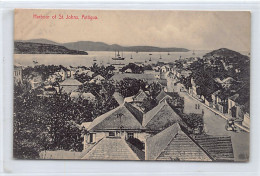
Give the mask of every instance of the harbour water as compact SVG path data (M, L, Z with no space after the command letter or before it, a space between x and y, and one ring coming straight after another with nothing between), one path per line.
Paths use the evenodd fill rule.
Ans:
M162 62L169 63L181 58L182 59L192 57L201 57L211 51L205 50L194 51L196 52L193 55L193 51L185 52L141 52L135 53L137 52L120 52L120 56L126 58L123 60L112 60L113 57L115 57L115 52L107 51L88 51L88 55L78 55L56 54L14 54L14 64L18 64L24 66L33 66L35 60L40 64L49 65L53 65L74 66L84 66L89 67L95 63L104 65L108 65L116 63L117 64L125 64L137 62L141 62L149 64L156 63L159 61ZM248 52L239 52L247 56ZM129 59L132 57L134 59Z
M75 66L90 66L94 63L106 65L116 63L126 64L131 63L138 62L149 63L147 64L157 63L158 61L167 63L172 62L176 60L181 58L196 57L201 57L209 51L196 51L194 56L192 51L186 52L169 52L171 53L165 52L126 52L120 53L121 57L125 57L125 60L112 60L113 56L114 58L116 53L108 51L88 51L88 55L75 55L53 54L14 54L14 64L19 64L23 66L32 66L34 65L33 61L37 61L39 63L37 64L52 65ZM134 59L129 59L132 57Z

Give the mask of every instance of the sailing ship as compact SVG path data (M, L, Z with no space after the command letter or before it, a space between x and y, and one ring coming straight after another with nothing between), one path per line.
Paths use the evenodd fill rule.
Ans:
M169 55L170 55L169 51L168 54Z
M133 58L131 53L131 58L129 59L133 59Z
M116 60L124 60L125 58L123 56L123 52L122 54L122 58L120 55L118 50L118 54L117 55L115 50L115 57L111 59Z
M38 61L36 60L33 61L34 64L38 64Z
M195 55L194 49L192 55Z
M150 56L149 62L150 61L152 61Z
M162 59L162 58L160 53L160 58L158 59Z

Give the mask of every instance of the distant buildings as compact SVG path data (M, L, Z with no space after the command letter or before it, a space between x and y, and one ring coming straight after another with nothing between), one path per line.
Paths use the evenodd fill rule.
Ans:
M13 74L14 80L14 82L15 84L22 83L22 67L20 66L14 66Z
M82 83L81 83L77 80L73 78L67 78L69 79L65 79L62 83L61 81L60 85L62 92L64 92L68 94L78 89L81 84L82 86Z

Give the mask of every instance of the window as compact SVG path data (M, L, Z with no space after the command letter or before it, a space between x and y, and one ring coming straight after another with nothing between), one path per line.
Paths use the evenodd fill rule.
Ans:
M134 133L130 132L128 133L127 134L128 138L134 138Z
M93 133L90 133L90 143L94 142L93 141Z
M114 137L115 135L115 131L110 131L109 134L110 137Z

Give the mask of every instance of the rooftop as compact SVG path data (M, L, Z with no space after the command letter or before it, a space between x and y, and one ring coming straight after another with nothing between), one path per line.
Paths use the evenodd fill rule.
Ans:
M62 86L79 86L83 83L81 83L77 80L73 78L70 78L66 79L62 82L59 84Z
M140 150L131 144L125 141L124 139L114 137L112 138L104 138L97 143L82 159L93 160L144 160L144 152Z
M146 160L169 160L190 161L212 161L212 158L199 146L185 133L181 130L181 128L178 123L176 123L152 137L148 138L146 144L147 144L146 151Z
M155 107L151 110L146 113L143 118L143 122L142 125L148 129L153 131L156 130L162 130L171 125L174 123L181 121L181 119L179 115L174 111L166 101L164 101L160 103Z
M132 107L132 105L125 103L118 107L94 119L90 126L88 127L88 131L103 130L119 129L123 129L127 130L129 129L136 130L143 129L143 128L140 122L142 119L141 115L136 108Z

